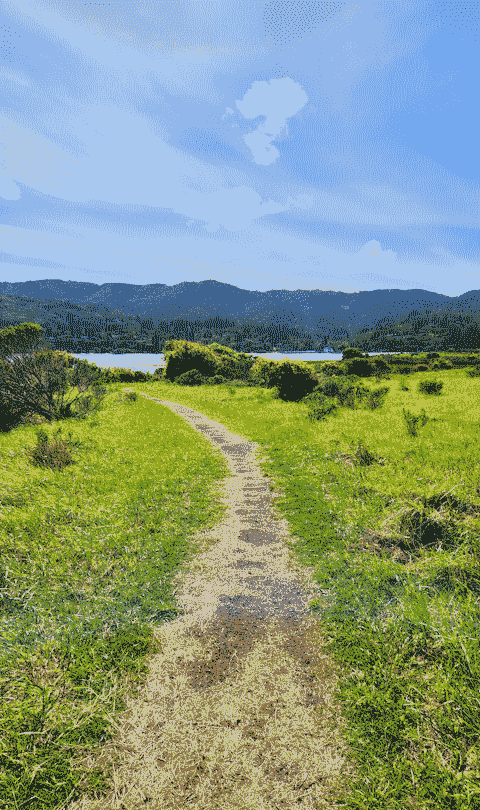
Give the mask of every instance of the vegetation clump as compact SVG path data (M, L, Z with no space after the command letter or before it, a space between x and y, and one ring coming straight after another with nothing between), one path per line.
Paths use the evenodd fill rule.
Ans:
M176 415L136 393L170 398L220 421L236 433L257 442L267 451L261 469L275 480L279 511L286 518L293 538L290 548L301 564L309 565L323 597L309 604L319 614L319 632L328 639L325 649L339 665L338 695L359 777L335 795L335 802L351 809L379 807L395 810L412 806L423 810L480 808L480 744L478 735L478 696L480 687L480 488L477 354L464 358L465 364L440 360L438 373L408 389L402 367L415 374L418 357L388 358L387 368L368 356L344 357L340 363L265 365L262 358L237 357L217 347L208 349L208 375L194 365L169 378L155 379L155 373L135 382L135 390L123 395L118 373L109 375L65 358L57 367L67 371L64 402L71 402L74 373L92 376L85 413L101 417L101 422L77 418L78 405L60 409L61 392L52 397L53 410L68 422L68 442L59 429L49 438L48 425L37 432L37 444L33 449L34 424L21 424L0 436L0 806L56 810L88 795L100 800L114 779L107 768L98 766L107 742L114 731L114 713L124 709L127 691L141 688L149 657L155 650L153 627L178 615L171 583L175 570L195 554L194 535L221 518L213 487L227 472L200 436L179 427ZM99 411L88 410L94 381L108 388ZM366 377L346 372L352 360L370 363L373 373ZM391 374L390 386L376 387L372 378L378 372ZM203 378L199 385L179 384L181 375Z

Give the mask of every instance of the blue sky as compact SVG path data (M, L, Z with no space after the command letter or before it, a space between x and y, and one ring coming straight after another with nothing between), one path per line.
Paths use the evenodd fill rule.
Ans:
M18 281L51 278L98 283L166 284L213 279L251 290L289 289L356 290L423 288L453 297L479 287L479 202L480 198L478 142L479 8L476 2L361 1L357 4L284 0L194 0L114 0L107 2L6 0L0 12L0 79L3 135L0 156L0 281Z

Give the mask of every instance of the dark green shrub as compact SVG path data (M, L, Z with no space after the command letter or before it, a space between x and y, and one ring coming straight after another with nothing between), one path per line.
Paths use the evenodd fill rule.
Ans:
M435 359L440 357L440 354L436 352L432 351L434 352L428 352L426 356L427 356L427 359Z
M418 392L428 394L440 395L443 387L443 382L432 381L428 380L424 380L418 383Z
M127 401L136 402L138 398L138 394L133 391L129 391L125 393L125 400Z
M363 352L356 348L352 347L348 347L343 350L342 355L342 361L347 359L358 358L363 358L364 356Z
M357 446L353 452L354 457L357 462L360 466L371 466L377 459L376 455L372 452L365 446L361 440L358 440ZM353 449L352 443L350 443L350 448Z
M404 375L408 375L412 373L412 368L409 366L401 366L397 367L396 372L397 373Z
M45 429L41 428L37 433L37 444L35 447L26 449L26 454L30 461L34 466L47 467L54 470L60 470L74 462L66 441L60 438L61 428L60 426L54 434L54 440L50 444L48 434ZM80 442L72 441L72 435L69 431L69 435L68 444L79 447Z
M424 409L422 409L419 416L415 416L415 415L409 412L402 408L404 418L406 422L407 426L407 431L409 435L413 437L417 436L418 426L424 426L429 418L425 413Z
M160 367L156 369L155 370L153 373L155 377L161 379L165 377L165 369L164 367Z
M321 365L320 370L321 374L328 376L344 376L344 370L339 366L337 362L333 361L326 361Z
M362 358L354 358L356 359L347 360L345 364L345 371L347 375L354 375L360 377L370 377L373 372L373 368L369 360Z
M445 370L448 369L452 369L453 365L451 361L449 360L443 360L443 359L439 361L440 370L441 369Z
M332 402L332 398L328 398L319 390L318 389L305 396L303 399L308 408L307 412L302 411L306 414L308 421L324 421L329 414L336 415L337 407L336 403Z
M374 390L368 392L367 402L367 406L370 410L374 410L383 406L385 399L386 395L389 391L389 387L384 387Z
M187 385L191 386L200 385L206 382L206 379L201 373L198 369L190 369L190 370L182 374L175 378L175 382L180 385Z
M223 384L227 382L226 378L220 374L215 374L211 379L212 384L218 385Z
M427 371L429 370L429 366L428 365L423 363L420 363L415 366L415 371L420 372Z
M382 358L381 357L377 357L373 360L374 368L375 372L380 371L389 371L390 367L389 363Z
M476 366L476 367L470 369L466 369L466 372L467 376L471 378L480 376L480 366Z
M217 360L212 353L208 352L206 347L200 344L183 340L171 340L165 342L164 351L166 362L165 378L171 380L176 380L185 373L195 369L201 374L202 379L213 376L218 370L221 363L220 358Z
M251 371L251 377L257 384L269 387L278 387L278 397L285 401L292 401L297 402L313 391L317 384L317 379L311 368L300 361L287 360L282 362L266 360L258 357Z

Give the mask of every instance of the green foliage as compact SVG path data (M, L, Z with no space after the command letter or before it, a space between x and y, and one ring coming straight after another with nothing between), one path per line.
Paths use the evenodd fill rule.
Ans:
M200 385L206 381L204 376L203 376L198 369L191 369L175 378L175 382L180 385L189 385L193 386Z
M17 353L31 353L39 349L40 345L44 342L44 331L40 325L36 323L21 323L21 324L0 330L0 359L4 360Z
M367 402L367 407L371 410L375 410L379 408L383 407L385 400L386 394L391 390L387 387L381 387L381 388L370 391L368 395Z
M428 360L439 358L440 356L438 352L428 352L426 356Z
M480 376L480 366L476 366L476 367L468 369L466 369L466 375L471 378L478 377Z
M136 402L138 398L138 394L134 391L129 391L125 393L125 400L128 401L132 402Z
M374 370L370 360L363 358L356 358L345 361L344 366L346 375L354 375L360 377L370 377Z
M278 397L284 401L297 402L313 391L317 384L317 380L313 371L306 363L299 361L286 360L281 362L267 360L259 357L251 369L251 379L259 385L265 385L269 387L278 387Z
M337 362L331 361L327 361L321 364L321 374L327 376L344 376L344 370Z
M352 347L348 347L343 350L342 355L342 361L355 358L364 358L364 353L360 350L356 348Z
M423 426L428 422L428 417L423 408L421 411L419 416L416 416L405 409L401 409L407 426L407 431L409 436L416 437L418 434L418 425Z
M52 469L60 470L74 462L68 446L79 447L79 442L72 441L72 435L70 431L68 440L61 439L60 434L63 428L59 427L54 434L53 442L49 442L49 436L46 430L42 428L37 433L37 445L33 448L27 448L26 454L30 459L32 464L36 466L48 467Z
M422 380L418 385L418 389L419 393L432 394L436 395L440 395L442 391L444 383L442 381L426 380Z
M100 383L100 376L95 368L91 368L84 362L79 361L72 369L69 359L62 353L56 353L50 350L43 350L16 356L8 360L0 360L0 403L4 402L4 410L7 415L7 421L3 428L9 429L26 417L38 416L50 421L73 417L81 419L89 413L99 409L106 390ZM72 399L71 393L73 387L78 388L79 394ZM89 389L91 393L83 397Z
M415 366L415 371L420 372L427 371L429 370L429 366L428 365L423 363L420 363Z

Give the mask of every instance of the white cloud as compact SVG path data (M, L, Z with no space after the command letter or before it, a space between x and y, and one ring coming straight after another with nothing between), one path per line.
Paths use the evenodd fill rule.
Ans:
M268 82L264 81L255 81L242 100L237 100L236 105L242 115L248 119L256 118L260 115L264 115L266 119L255 131L244 136L244 141L251 150L255 163L263 165L268 165L274 162L280 154L271 142L282 130L286 125L286 120L297 113L308 102L308 97L302 88L290 78L286 77L280 80L272 79Z

